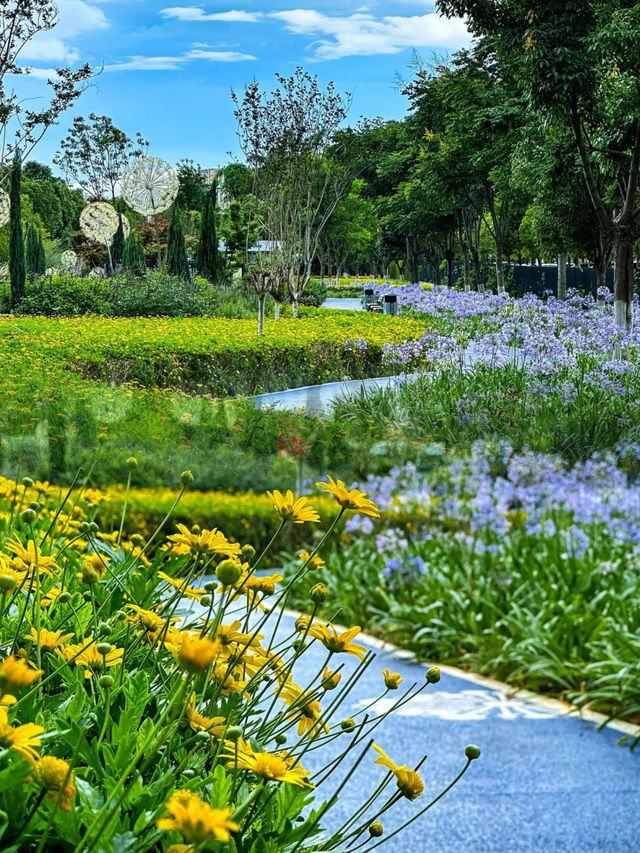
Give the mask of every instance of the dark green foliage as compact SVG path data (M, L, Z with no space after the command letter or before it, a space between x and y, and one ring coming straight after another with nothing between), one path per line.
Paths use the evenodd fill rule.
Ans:
M169 274L186 281L189 281L189 270L183 230L178 205L173 205L168 231L167 260L167 270Z
M314 279L310 280L300 300L300 304L303 305L313 307L320 307L327 297L327 286L319 279Z
M146 261L144 249L136 233L131 233L124 245L122 261L125 269L137 276L143 276L146 272Z
M220 270L220 265L216 219L217 187L216 182L214 181L206 198L202 214L201 229L196 258L196 267L201 275L213 282L217 280Z
M26 273L25 252L21 216L20 188L21 184L21 164L17 155L14 159L11 172L10 189L9 193L11 206L10 215L9 264L11 291L11 301L14 308L18 305L24 296Z
M122 264L124 259L125 245L125 239L122 218L122 214L120 214L120 222L117 230L113 238L111 246L111 257L114 265Z
M41 233L34 225L30 224L27 229L26 242L26 270L28 275L32 277L44 274L46 265L44 246Z
M189 211L198 211L202 209L207 193L207 182L199 164L194 163L191 159L186 158L181 160L177 163L177 167L179 183L179 189L177 199L177 203L181 209Z

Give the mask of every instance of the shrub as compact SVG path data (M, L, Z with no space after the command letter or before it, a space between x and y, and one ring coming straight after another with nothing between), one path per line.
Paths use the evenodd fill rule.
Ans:
M312 278L309 282L300 300L300 304L311 307L319 307L323 304L327 297L327 287L320 279Z

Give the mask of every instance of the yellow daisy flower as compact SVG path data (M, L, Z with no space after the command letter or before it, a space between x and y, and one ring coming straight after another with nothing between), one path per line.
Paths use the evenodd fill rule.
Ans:
M46 792L50 802L56 803L60 791L62 791L59 802L60 809L68 812L71 808L71 801L77 793L74 781L74 772L66 761L52 756L46 756L38 759L33 772L33 781L37 782Z
M0 707L0 749L12 749L22 756L33 765L38 759L37 749L41 746L40 736L46 731L43 727L31 723L15 726L9 725L7 711L4 707Z
M199 601L206 594L204 590L193 587L187 584L186 587L183 580L173 578L164 572L159 570L156 575L174 588L180 591L183 597Z
M375 764L379 764L384 766L391 770L396 779L397 786L403 796L410 800L416 799L424 792L424 784L421 778L415 770L407 768L404 764L399 766L394 763L378 745L373 744L375 750L379 753L380 757L376 759Z
M307 522L320 522L320 517L318 513L309 502L306 497L301 497L297 499L291 490L287 490L284 496L278 489L272 492L267 490L267 495L271 501L276 511L283 521L287 521L291 520L295 523L300 524Z
M402 676L398 673L394 672L393 673L387 668L386 668L380 672L383 676L385 685L387 689L392 690L397 689L403 680Z
M191 728L195 732L205 731L214 736L219 738L223 735L227 728L227 722L225 717L219 716L210 718L202 715L195 708L196 695L192 692L186 711L187 720Z
M73 633L64 633L61 631L53 631L45 629L41 629L39 633L32 627L30 631L26 636L25 639L39 646L44 651L52 651L68 642L73 636Z
M201 674L207 672L217 657L220 651L220 642L216 640L211 640L196 633L191 633L187 631L181 631L177 639L176 647L173 653L180 669L191 674Z
M54 557L44 555L39 548L35 546L33 540L29 540L26 547L16 538L12 538L6 544L7 549L14 554L19 562L19 565L24 566L23 571L31 571L37 566L40 573L42 573L52 576L52 570L58 568Z
M317 486L331 494L343 508L355 511L367 516L376 517L380 517L380 512L373 502L367 498L365 493L356 489L348 490L342 480L334 481L332 477L328 476L328 482L317 482Z
M296 759L285 752L277 753L272 753L265 751L256 751L241 738L237 741L225 741L227 752L223 753L223 757L229 759L230 765L249 771L268 781L285 782L302 787L313 788L308 772L300 765L296 763Z
M286 716L297 721L297 730L298 736L307 733L312 737L318 736L322 730L328 731L328 726L322 721L322 710L319 702L315 696L304 691L297 685L292 682L281 691L281 695L285 703L290 706Z
M113 667L123 662L124 649L112 647L106 655L101 654L98 650L96 642L90 638L86 638L78 644L71 644L59 647L54 651L65 660L77 666L85 666L85 678L91 678L95 672L103 672L105 668Z
M240 544L230 542L222 532L216 529L199 531L195 533L183 524L176 524L179 532L168 537L169 541L186 549L185 553L191 553L194 557L203 554L208 554L224 556L239 556L241 552Z
M361 630L360 626L355 626L339 634L333 625L314 623L309 630L309 635L320 640L327 650L333 653L344 653L353 655L361 659L365 656L367 647L351 642L358 634Z
M23 688L28 687L42 675L43 671L34 667L32 664L22 658L10 655L1 662L0 667L0 692L4 694L16 692Z
M239 830L240 826L231 819L232 808L215 809L193 792L186 790L180 790L173 794L165 805L169 815L157 821L157 825L160 829L169 831L175 830L181 833L188 844L197 847L212 841L227 842L231 839L231 833Z
M306 551L304 551L299 554L299 557L302 563L305 564L309 561L308 569L313 570L317 570L322 569L325 565L325 561L316 554L312 556Z

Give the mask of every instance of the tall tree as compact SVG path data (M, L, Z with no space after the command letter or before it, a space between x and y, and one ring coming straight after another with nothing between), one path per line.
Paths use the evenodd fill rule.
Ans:
M11 170L10 189L9 193L10 199L9 269L12 307L16 307L24 297L25 289L26 271L25 254L21 208L21 162L18 154L16 151Z
M212 282L216 282L220 271L220 265L216 217L217 193L217 182L213 181L205 199L202 212L201 225L196 257L196 267L199 273Z
M40 232L33 224L29 224L27 229L25 258L26 262L26 271L29 276L38 276L44 274L46 265L44 245Z
M109 116L101 116L91 113L86 120L83 116L76 117L66 137L61 141L59 150L54 157L54 161L70 181L80 186L88 198L95 199L110 197L115 203L117 183L130 160L141 155L148 144L138 131L135 142L123 131L116 127Z
M119 213L119 224L112 241L110 249L111 251L111 258L114 265L123 263L125 244L125 238L123 224L123 214Z
M137 233L132 232L125 242L123 257L123 264L125 269L137 276L144 276L146 272L146 262L144 249Z
M179 206L183 210L199 211L203 208L208 189L206 179L199 164L188 158L180 159L176 165L179 182L179 188L176 200Z
M167 269L169 274L177 277L185 281L189 281L189 269L183 229L178 205L174 204L172 208L168 231L167 258Z
M317 255L320 237L336 206L351 185L353 174L335 141L335 134L347 114L348 98L339 94L331 82L323 91L316 78L299 68L290 78L277 75L278 87L269 94L263 92L257 82L248 83L242 96L232 94L240 144L254 177L253 192L260 203L256 211L262 234L271 255L270 268L279 263L280 274L288 283L294 317L298 314L299 301L311 277L312 265Z
M437 6L447 15L466 16L473 34L490 42L515 79L519 80L533 108L568 124L572 132L587 188L601 230L603 245L613 247L615 262L614 291L616 324L627 328L631 327L634 289L633 266L634 244L640 234L640 199L638 193L640 178L640 5L624 0L513 0L438 0ZM606 202L612 189L615 201L612 207ZM613 180L604 182L598 178L603 172Z
M75 70L68 68L57 68L52 71L47 83L51 90L48 104L36 109L27 106L24 97L8 85L9 80L15 81L32 74L32 69L19 63L19 57L30 41L40 34L52 30L58 22L58 9L54 0L3 0L0 4L0 164L8 163L16 154L22 161L26 158L51 126L57 124L62 113L72 105L82 92L92 74L91 68L86 64ZM8 172L0 171L0 186L8 179Z

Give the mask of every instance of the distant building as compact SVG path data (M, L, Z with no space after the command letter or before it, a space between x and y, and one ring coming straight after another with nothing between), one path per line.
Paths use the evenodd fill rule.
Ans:
M217 192L218 204L221 209L226 209L229 205L229 201L224 191L224 171L219 167L200 169L200 173L205 179L207 184L211 184L215 180L217 180Z

